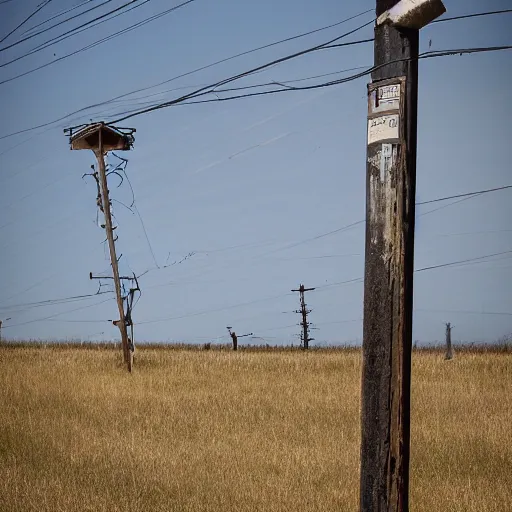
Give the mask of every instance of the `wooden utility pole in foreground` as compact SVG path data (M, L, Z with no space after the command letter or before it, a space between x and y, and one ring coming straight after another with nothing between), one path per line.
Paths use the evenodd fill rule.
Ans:
M416 158L419 29L446 11L440 0L376 0L375 65L368 91L366 231L363 345L362 403L361 414L362 432L361 445L360 512L408 512L410 423L410 394L412 327L413 276Z
M300 303L301 309L296 311L296 313L300 313L302 318L301 323L302 329L302 333L303 349L306 350L309 348L309 341L313 341L313 338L309 338L309 323L307 319L307 315L312 311L307 309L305 301L305 292L315 290L315 288L305 288L302 283L298 289L294 289L290 291L295 292L299 292L300 296Z
M453 328L450 323L446 323L446 352L445 359L447 360L451 360L453 359L453 355L451 337L451 331Z
M115 244L112 225L111 208L104 157L107 152L113 150L129 150L133 143L133 135L134 129L129 129L127 134L102 123L97 123L80 128L75 134L69 130L71 149L89 149L95 152L98 165L98 179L100 192L101 208L105 218L105 228L109 250L120 320L115 323L120 329L124 360L131 373L133 363L133 352L129 346L126 321L124 310Z

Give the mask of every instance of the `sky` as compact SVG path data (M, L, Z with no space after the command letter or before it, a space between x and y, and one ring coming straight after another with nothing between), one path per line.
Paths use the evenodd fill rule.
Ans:
M226 326L249 336L240 343L299 344L298 294L290 291L301 284L318 289L306 294L316 344L361 344L364 259L364 223L340 230L365 218L366 90L369 76L335 86L219 102L173 106L122 121L121 126L136 128L134 149L122 153L136 202L131 211L132 194L128 181L110 176L121 274L139 274L142 294L133 312L136 341L229 342ZM25 57L40 44L126 3L122 0L53 0L0 44L0 312L3 337L14 339L80 340L118 340L119 332L109 321L118 317L113 292L57 304L30 303L97 293L99 281L89 281L89 272L107 276L110 270L104 232L97 224L96 185L91 177L82 178L96 161L91 151L71 151L63 129L81 123L116 120L123 113L170 100L195 89L333 39L374 19L372 11L332 28L239 57L180 78L173 78L236 54L335 23L374 8L372 1L297 0L262 0L258 2L196 0L92 48L65 56L180 3L163 0L137 1L130 11ZM512 184L510 157L512 54L511 50L422 60L419 65L417 202ZM426 344L444 340L445 322L452 322L454 342L492 342L512 333L512 253L415 274L413 340ZM429 204L417 207L415 269L512 251L512 188L463 200ZM373 42L314 52L271 67L227 86L239 87L339 73L296 83L304 86L350 75L373 64ZM429 25L421 30L420 51L510 45L512 13ZM0 2L0 40L37 9L40 0ZM445 0L448 16L511 8L508 0ZM6 46L95 6L94 10L5 50ZM347 37L347 41L372 38L372 24ZM113 290L110 280L102 280L101 292ZM235 93L216 93L202 99L223 98ZM61 14L34 30L30 28Z

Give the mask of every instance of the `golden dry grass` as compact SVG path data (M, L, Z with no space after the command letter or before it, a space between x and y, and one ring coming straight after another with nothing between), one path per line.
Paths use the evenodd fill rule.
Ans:
M47 511L223 511L357 511L358 501L360 357L358 351L258 352L139 350L134 375L124 373L118 351L62 349L0 348L0 510L12 512ZM438 353L414 353L411 482L411 511L435 511L504 512L512 510L512 354L457 354L454 361L446 363Z

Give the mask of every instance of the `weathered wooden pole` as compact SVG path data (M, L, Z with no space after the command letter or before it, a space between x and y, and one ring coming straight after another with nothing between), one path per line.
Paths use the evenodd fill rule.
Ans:
M446 323L446 352L445 359L447 360L451 360L453 359L453 355L451 337L451 332L452 328L451 323Z
M76 150L88 149L93 151L97 159L98 169L99 203L105 219L105 229L108 243L118 308L120 319L113 322L120 329L124 361L127 365L128 370L132 372L133 358L133 350L128 341L127 326L127 320L124 310L120 279L112 224L111 209L104 156L108 151L117 150L129 150L133 143L133 137L134 129L125 129L127 133L101 122L80 127L76 132L71 128L64 131L69 133L71 149Z
M116 254L112 223L110 201L104 159L104 150L102 136L102 131L100 128L99 133L99 140L98 147L95 153L97 159L101 193L102 207L105 219L105 229L108 243L114 283L118 308L120 317L120 321L116 323L120 330L121 336L122 348L125 362L128 366L129 371L131 371L131 360L129 352L127 331L126 327L122 293L118 267L118 260Z
M360 512L408 512L409 474L411 353L412 343L413 276L416 163L418 67L419 29L444 12L441 0L376 0L377 20L375 30L374 69L371 83L368 87L367 179L362 391L361 421L362 425L360 484Z

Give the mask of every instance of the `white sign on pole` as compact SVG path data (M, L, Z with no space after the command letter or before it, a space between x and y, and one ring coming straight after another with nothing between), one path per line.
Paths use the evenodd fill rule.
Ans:
M368 120L368 145L382 140L393 139L399 139L399 114L390 114L374 118Z

